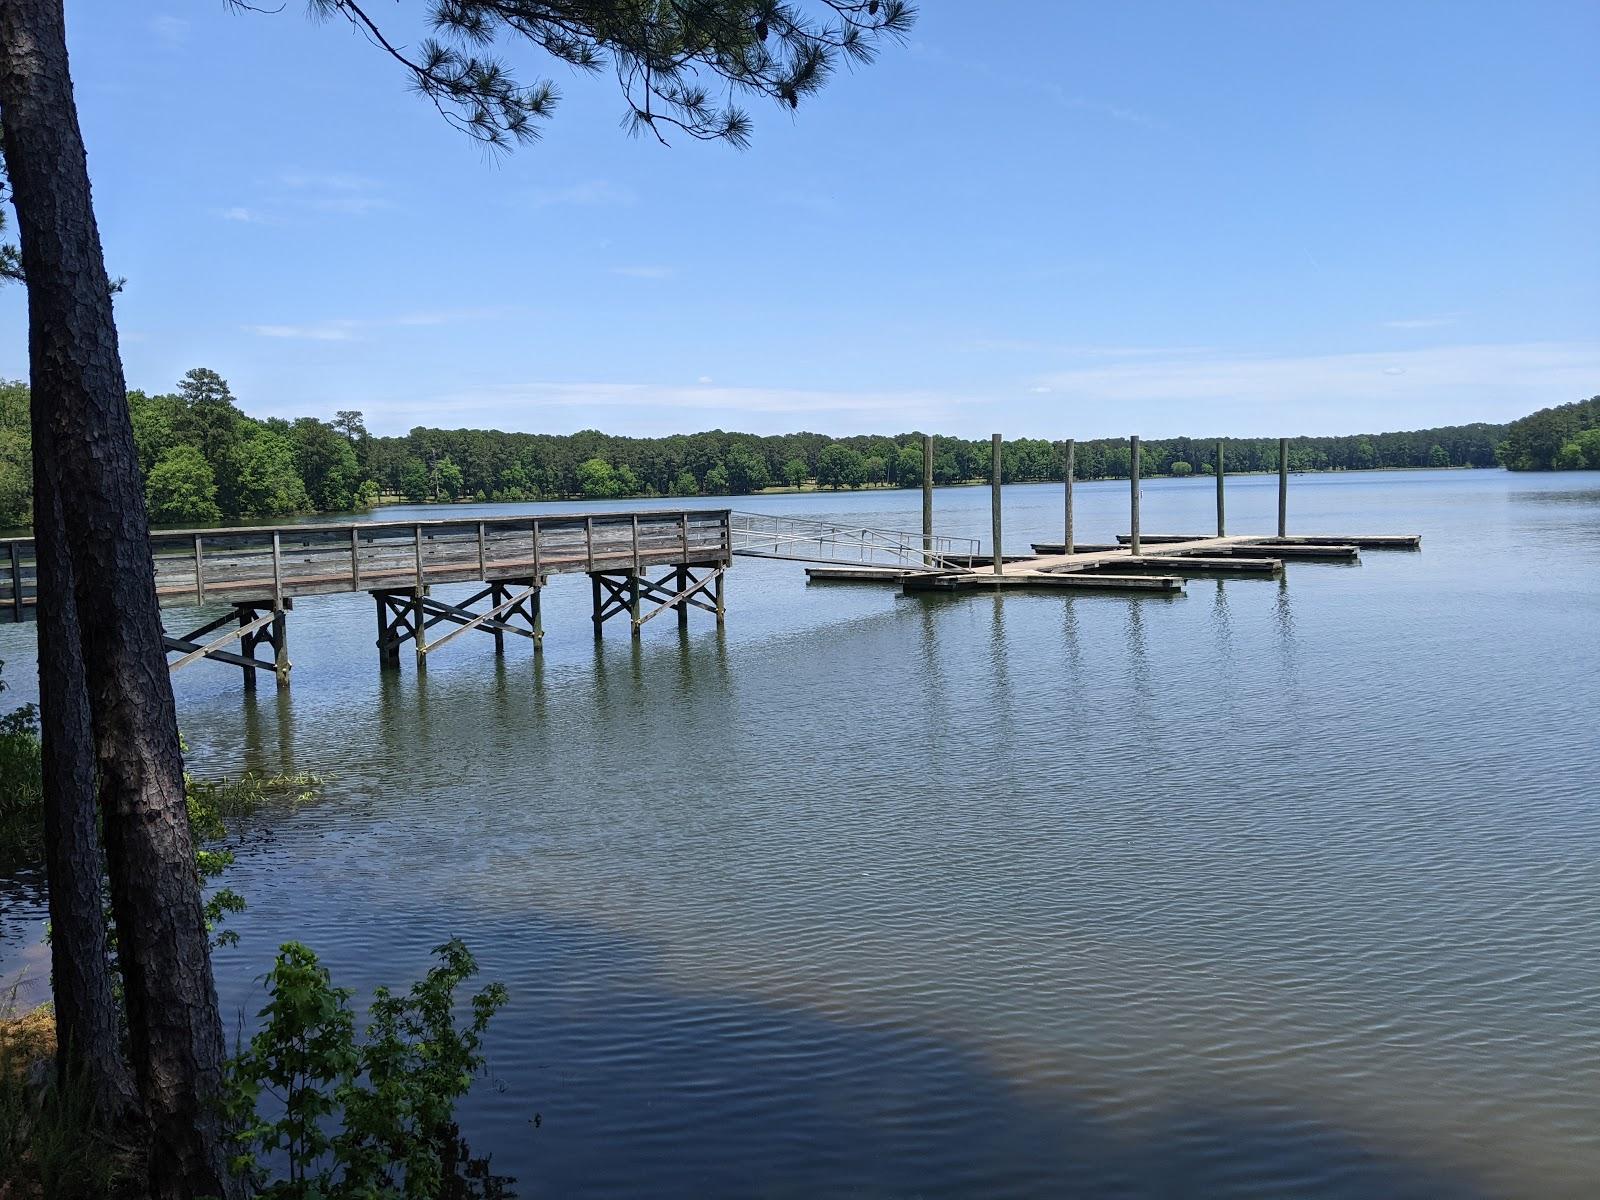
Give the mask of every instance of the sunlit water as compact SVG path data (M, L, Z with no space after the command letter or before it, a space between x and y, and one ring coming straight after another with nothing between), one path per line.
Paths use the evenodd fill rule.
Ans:
M181 720L199 771L294 768L328 775L326 795L247 843L227 881L250 899L216 968L228 1022L249 1028L273 947L300 938L357 988L415 978L434 944L459 933L513 995L489 1043L492 1072L463 1111L468 1134L527 1195L566 1196L1582 1196L1600 1187L1600 476L1446 472L1296 477L1290 523L1302 533L1422 532L1421 553L1364 552L1360 566L1292 565L1285 581L1192 581L1184 598L1008 593L907 599L888 588L810 584L798 565L739 560L722 635L698 612L686 637L667 616L633 646L622 623L595 646L584 578L558 578L547 591L545 654L467 634L418 672L380 673L367 596L304 599L290 618L293 689L244 696L236 670L202 663L176 676ZM915 528L916 494L740 498L743 508ZM1207 530L1212 486L1197 479L1146 484L1144 529ZM1061 536L1059 488L1006 488L1006 546ZM0 970L40 963L37 896L13 882L0 923ZM1126 483L1080 487L1079 538L1101 540L1125 527ZM940 490L940 532L988 535L987 489ZM1232 531L1270 528L1276 480L1230 482ZM29 699L32 629L2 627L0 648L19 699Z

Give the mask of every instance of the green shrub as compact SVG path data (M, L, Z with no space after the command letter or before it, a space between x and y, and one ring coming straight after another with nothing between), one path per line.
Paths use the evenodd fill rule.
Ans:
M490 984L471 998L471 1020L461 1029L455 1023L455 990L478 970L463 942L454 939L434 950L440 962L404 995L378 988L364 1036L358 1037L348 989L336 987L313 951L297 942L283 944L266 981L270 999L260 1013L265 1024L232 1063L227 1102L241 1141L236 1168L250 1175L260 1195L291 1200L354 1200L380 1196L424 1200L447 1196L501 1196L508 1181L489 1175L484 1162L470 1163L454 1120L455 1105L484 1066L481 1044L488 1022L508 997L502 985ZM261 1155L277 1153L287 1162L287 1175L270 1180L257 1164ZM281 1111L271 1119L260 1114L263 1091L275 1098Z

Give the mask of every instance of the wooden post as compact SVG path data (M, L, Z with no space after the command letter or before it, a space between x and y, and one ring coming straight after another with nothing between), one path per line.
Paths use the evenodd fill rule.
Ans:
M628 580L629 591L628 595L632 637L637 640L642 636L641 619L641 581L639 571L635 569L629 573ZM637 542L635 538L635 560L637 561ZM634 525L637 530L637 517L634 517Z
M690 571L687 565L680 565L676 572L676 590L681 597L689 588ZM679 601L677 608L677 615L680 631L687 631L689 624L689 605L686 599Z
M388 605L385 595L380 592L372 592L376 604L378 635L377 645L379 653L380 667L399 667L399 652L398 645L392 642L388 618Z
M934 551L933 506L934 442L932 434L924 434L923 441L922 516L922 537L925 563L931 565Z
M540 560L540 533L539 522L536 518L531 524L532 550L534 581L542 587L543 583Z
M992 475L991 494L993 554L993 574L998 575L1003 574L1002 534L1002 436L996 432L991 439L991 471Z
M542 597L543 583L536 574L535 582L539 584L538 588L531 599L532 623L534 638L534 649L536 654L542 650L542 641L544 634L542 619Z
M240 637L240 651L243 657L254 659L254 643L252 635L246 634ZM242 667L244 689L249 692L254 692L256 688L256 670L249 667ZM254 611L248 607L235 606L238 622L241 627L248 625L254 618Z
M715 576L714 589L714 596L716 616L716 621L719 627L724 624L725 612L724 577L725 568L719 567Z
M422 527L418 523L414 528L414 555L416 579L415 584L418 596L420 596L423 585L424 570L423 563Z
M426 613L423 605L424 589L420 582L414 591L412 599L412 616L415 631L413 638L418 669L426 666L427 645L425 630Z
M1074 514L1073 507L1074 500L1073 491L1075 467L1075 439L1067 439L1065 443L1064 458L1064 480L1065 528L1063 552L1069 555L1075 553Z
M484 522L480 521L476 525L479 572L479 576L481 580L487 581L486 535Z
M1279 438L1279 479L1277 536L1281 538L1287 536L1288 450L1288 438Z
M205 603L205 596L203 546L203 538L197 534L194 539L194 550L197 603ZM15 545L13 545L13 555L15 555Z
M351 553L351 566L352 590L359 590L361 585L361 578L359 554L359 532L353 525L350 531Z
M274 611L272 625L272 643L275 651L274 667L277 684L280 689L288 687L290 672L292 665L288 656L286 632L287 624L285 611L280 600Z
M489 604L491 610L495 609L510 599L509 589L497 584L491 584ZM496 657L504 656L504 632L500 629L491 630L494 641ZM502 620L509 620L509 614L502 614ZM483 529L480 522L479 530Z
M602 587L600 579L596 573L590 572L593 610L592 617L594 624L596 639L603 637L602 602Z
M1217 537L1226 537L1225 502L1225 486L1224 445L1220 438L1216 444L1216 458L1215 462L1216 488Z
M641 566L641 560L639 536L639 522L637 513L631 515L632 572L634 577L635 602L637 599L637 579ZM637 618L637 610L634 617Z
M1140 438L1134 434L1130 439L1130 538L1129 543L1131 555L1136 557L1141 554L1140 531Z
M586 569L592 573L594 569L593 544L593 522L592 517L585 517L586 565ZM597 615L599 610L598 602L596 609Z
M274 530L271 537L272 549L273 591L275 608L281 609L283 600L282 584L280 533Z

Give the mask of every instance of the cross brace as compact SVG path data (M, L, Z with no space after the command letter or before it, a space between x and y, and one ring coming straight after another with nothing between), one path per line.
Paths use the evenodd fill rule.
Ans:
M689 608L694 607L713 614L720 626L725 618L724 589L725 566L720 564L685 565L667 567L660 578L651 580L646 573L632 571L612 572L591 572L595 634L599 637L607 620L624 613L628 614L633 637L640 637L642 625L668 609L677 609L680 628L687 628ZM647 601L655 603L647 612L644 607Z
M241 667L244 672L243 682L246 689L254 690L257 671L272 671L280 688L288 685L292 664L287 655L286 610L293 605L287 598L279 608L267 603L242 603L234 605L231 611L179 637L163 635L164 648L169 652L179 652L181 656L169 663L169 672L173 673L200 659L207 659ZM237 620L237 627L205 642L198 640ZM273 651L270 659L257 657L256 650L263 644ZM235 641L239 643L239 652L222 648Z
M495 638L496 653L503 653L505 633L530 638L538 650L542 644L541 581L534 579L492 581L461 604L449 604L416 589L372 591L377 610L379 655L381 664L398 666L400 646L408 641L413 642L420 666L428 654L442 648L460 634L476 629L489 633ZM460 626L430 644L426 631L445 621ZM480 612L473 607L487 600L489 606Z

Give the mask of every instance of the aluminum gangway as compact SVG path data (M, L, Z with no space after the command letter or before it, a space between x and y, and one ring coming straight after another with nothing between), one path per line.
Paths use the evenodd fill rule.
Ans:
M732 550L734 555L830 564L847 564L942 572L969 570L982 551L979 539L938 535L924 538L923 533L844 524L819 519L797 518L734 510L730 515Z

